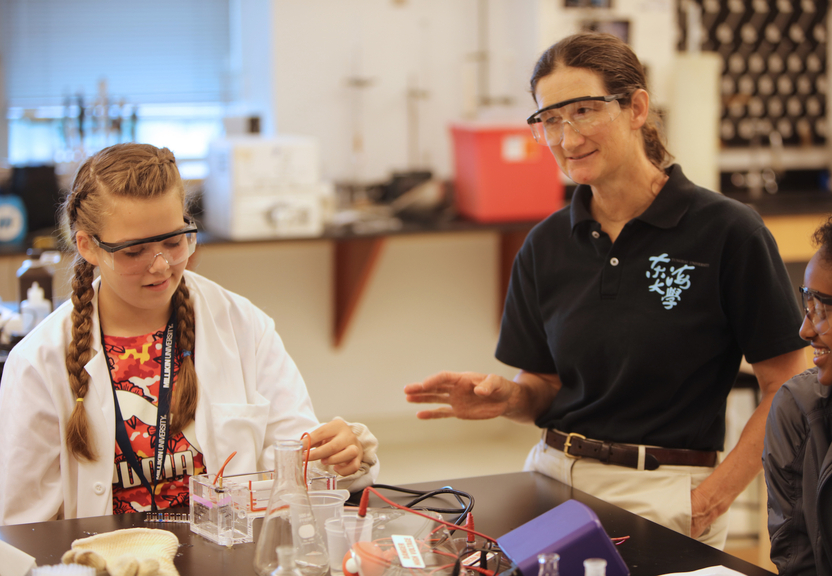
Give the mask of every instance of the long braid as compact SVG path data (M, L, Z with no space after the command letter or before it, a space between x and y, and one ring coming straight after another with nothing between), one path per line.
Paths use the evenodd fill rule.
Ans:
M166 148L160 149L147 144L128 143L111 146L88 158L78 169L69 194L64 199L61 221L67 248L78 253L78 231L90 236L100 233L113 206L120 198L147 199L174 193L186 204L186 193L176 166L174 154ZM94 292L92 285L95 268L79 255L75 267L75 274L72 283L74 309L72 313L72 340L67 348L66 364L71 390L77 399L68 422L66 442L71 453L79 459L93 460L97 458L83 401L90 385L89 376L84 368L91 355ZM177 432L194 417L196 402L196 378L192 359L187 358L180 368L179 382L174 392L173 403L173 427ZM193 311L183 282L177 292L176 304L181 318L187 318L184 328L180 328L179 346L183 350L193 350Z
M72 281L72 301L74 308L72 312L72 339L66 355L66 364L71 389L77 399L67 425L66 439L68 448L77 458L92 461L97 459L96 451L88 431L89 423L83 401L89 388L89 375L84 368L91 355L93 315L93 301L94 291L92 284L94 273L94 267L79 257L74 268L75 274Z
M180 351L190 353L183 356L173 393L171 408L171 426L173 434L182 431L195 417L198 395L198 388L193 356L195 338L194 331L195 322L193 305L190 300L189 290L183 277L173 297L173 305L176 309L177 321L177 338Z

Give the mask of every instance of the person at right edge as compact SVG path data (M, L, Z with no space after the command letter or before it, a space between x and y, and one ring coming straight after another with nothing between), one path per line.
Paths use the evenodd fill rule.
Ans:
M531 77L531 91L539 110L527 119L538 142L549 147L563 172L578 184L570 204L533 228L515 259L496 352L497 359L521 370L512 381L493 374L443 372L404 387L408 402L444 404L417 414L420 419L444 418L481 419L501 416L541 427L542 438L529 453L525 466L720 549L726 542L729 506L760 471L765 420L774 394L785 381L805 369L804 343L796 334L802 319L774 239L753 209L690 182L663 146L652 111L643 66L628 45L612 35L582 32L556 43L541 56ZM726 401L744 356L754 369L762 397L735 447L717 462L724 445Z
M814 233L814 239L819 248L806 267L803 285L800 290L804 313L804 319L798 334L812 345L814 366L786 382L774 398L767 422L763 459L768 498L768 526L771 544L771 559L782 576L832 576L832 459L832 409L829 398L832 387L832 221L831 217Z

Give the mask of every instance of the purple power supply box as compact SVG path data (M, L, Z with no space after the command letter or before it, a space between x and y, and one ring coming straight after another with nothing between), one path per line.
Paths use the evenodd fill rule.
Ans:
M606 576L629 576L629 570L595 514L589 507L575 500L571 499L497 539L498 544L504 553L517 565L524 576L538 576L538 553L555 552L560 555L559 570L561 576L580 576L584 574L583 561L588 558L602 558L607 561Z

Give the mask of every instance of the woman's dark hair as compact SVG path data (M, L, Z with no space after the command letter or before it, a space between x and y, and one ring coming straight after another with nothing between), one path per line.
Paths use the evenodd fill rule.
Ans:
M639 59L627 44L612 34L589 32L583 32L565 38L548 48L542 55L535 66L530 82L532 97L536 92L536 86L541 79L556 71L559 66L587 69L599 74L609 94L628 94L627 98L620 100L621 106L628 106L631 102L629 95L638 89L647 90L646 74ZM673 157L665 147L658 126L658 116L651 106L648 118L641 130L648 159L660 169L670 164Z
M813 241L815 245L819 247L818 252L819 256L825 265L832 267L832 217L831 217L815 231L813 235Z

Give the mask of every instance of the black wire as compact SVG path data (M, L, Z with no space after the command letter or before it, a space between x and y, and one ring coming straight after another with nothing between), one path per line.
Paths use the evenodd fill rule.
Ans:
M462 497L459 495L463 492L456 490L454 490L449 484L448 486L444 486L443 489L453 490L453 494L458 502L461 504L459 505L465 506L465 504L462 500ZM470 495L468 495L468 498L471 499Z
M409 509L420 503L431 498L445 494L452 494L459 503L461 507L452 509L431 507L424 507L424 509L441 514L454 514L459 516L452 523L456 525L460 525L464 523L467 516L473 509L475 501L472 495L466 492L448 486L435 490L424 491L384 484L374 484L372 488L389 490L418 496L418 497L403 505ZM467 504L463 500L463 498L468 500Z
M475 502L473 496L466 492L447 486L440 489L425 491L384 484L374 484L372 488L393 491L416 496L417 497L403 506L410 508L428 499L447 494L453 495L462 508L454 509L427 507L421 507L426 510L442 514L458 514L457 519L452 523L458 526L463 524L474 507ZM496 554L493 572L495 576L503 567L514 567L499 546L494 545L492 541L487 541L484 546L476 547L469 544L457 557L452 572L458 575L461 571L463 557L479 551L478 563L482 569L488 570L488 554ZM505 576L522 576L519 571ZM456 530L450 528L449 532L452 537ZM467 503L463 500L467 498Z

